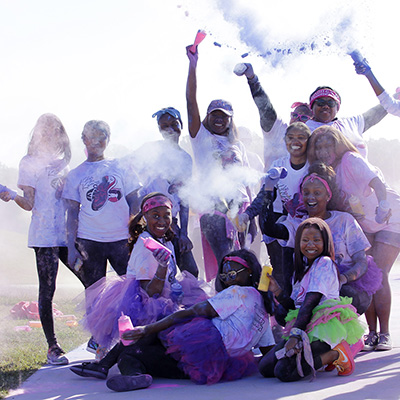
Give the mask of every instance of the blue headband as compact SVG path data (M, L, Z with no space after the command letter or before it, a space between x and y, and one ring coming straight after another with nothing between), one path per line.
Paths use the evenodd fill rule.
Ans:
M176 109L172 107L166 107L168 108L164 108L156 112L152 115L153 119L155 117L157 117L157 122L158 124L160 119L163 115L167 114L171 115L174 118L178 119L181 125L181 128L183 128L183 124L181 118L180 112Z

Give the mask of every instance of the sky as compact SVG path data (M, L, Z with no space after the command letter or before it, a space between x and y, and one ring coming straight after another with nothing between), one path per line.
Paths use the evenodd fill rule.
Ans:
M251 62L265 90L269 95L279 115L288 120L291 104L295 101L307 101L310 94L318 85L330 85L343 97L339 116L350 116L362 113L377 104L377 100L365 77L356 75L348 52L357 48L364 54L382 85L391 93L400 85L398 31L399 4L397 0L381 2L374 0L362 0L326 2L311 0L300 2L289 0L176 1L172 0L0 0L0 138L0 163L15 168L26 152L30 132L39 116L47 111L56 114L65 125L73 146L72 168L85 159L80 137L84 123L92 119L102 119L111 126L110 155L123 155L137 148L146 141L160 139L152 114L162 107L173 106L181 110L186 136L187 128L185 93L188 64L185 47L192 43L198 29L204 29L208 34L199 47L198 78L198 100L203 117L211 99L223 98L232 102L235 113L235 125L247 127L257 135L261 135L258 112L253 102L245 78L236 76L232 71L236 63ZM400 119L389 115L382 123L367 132L367 138L398 139L400 132Z

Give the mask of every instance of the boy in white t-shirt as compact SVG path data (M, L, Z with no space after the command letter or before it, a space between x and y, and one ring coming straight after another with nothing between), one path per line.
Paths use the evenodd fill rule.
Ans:
M87 149L87 160L69 173L63 192L63 198L67 200L68 210L67 226L68 240L68 258L70 265L75 265L77 269L81 266L85 287L90 286L106 274L107 260L119 275L125 274L129 256L127 244L129 236L128 227L129 215L133 214L138 202L137 190L141 187L138 178L134 172L121 167L120 163L116 160L105 159L104 152L110 139L110 128L104 121L90 121L85 124L82 134L82 139Z

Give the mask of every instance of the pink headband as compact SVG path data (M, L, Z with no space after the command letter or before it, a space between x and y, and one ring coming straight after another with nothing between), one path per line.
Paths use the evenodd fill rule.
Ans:
M157 195L146 200L142 207L142 212L145 213L154 208L164 206L170 209L172 209L172 203L168 197L161 195Z
M291 106L292 109L294 109L300 106L303 106L309 108L309 105L307 103L299 102L294 102Z
M251 269L245 260L237 256L227 256L229 257L224 257L223 262L224 264L227 261L232 261L240 264L245 267L249 269Z
M338 110L340 109L340 105L341 103L340 98L336 92L330 89L320 89L311 96L310 101L310 108L312 108L314 101L319 98L324 97L329 97L336 101L338 106Z
M303 180L302 185L303 186L307 181L314 182L315 179L319 181L323 184L326 189L328 193L329 197L328 202L332 197L332 192L326 180L325 180L319 176L315 173L312 173Z

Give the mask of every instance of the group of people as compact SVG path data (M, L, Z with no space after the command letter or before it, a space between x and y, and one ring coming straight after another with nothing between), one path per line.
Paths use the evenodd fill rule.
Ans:
M80 376L107 379L107 387L116 391L141 389L151 385L153 377L188 378L201 384L238 379L259 370L263 376L293 382L324 367L328 371L336 368L341 376L354 372L354 356L358 350L390 350L392 346L389 330L391 298L388 274L400 251L400 196L386 184L380 171L369 163L363 133L389 113L400 115L400 103L384 91L365 60L355 63L356 72L367 77L381 103L361 115L349 118L337 118L342 100L338 92L327 86L318 87L311 95L308 103L294 102L288 125L279 118L250 64L241 64L234 73L246 76L253 99L259 111L264 140L265 171L257 197L252 191L251 169L243 143L239 140L231 103L220 99L211 101L204 120L200 116L197 100L197 66L199 54L188 45L189 70L186 90L188 125L196 172L192 178L192 157L178 145L183 125L180 112L171 106L153 113L163 140L145 145L128 157L117 160L105 158L105 151L110 139L110 127L103 121L93 120L86 123L81 134L88 159L69 172L71 153L68 136L59 118L52 114L42 114L32 131L27 154L20 162L18 185L24 195L0 185L0 198L5 201L14 200L21 208L33 212L27 245L35 250L39 284L39 314L48 345L47 359L50 364L68 364L67 359L54 334L53 303L59 259L75 274L85 288L86 310L83 322L92 336L87 346L98 352L99 361L71 366L71 371ZM198 279L199 271L192 253L193 245L188 235L189 203L186 186L190 180L210 194L199 216L206 279L215 286ZM258 290L262 268L256 255L248 250L248 236L255 238L257 216L273 269L268 291ZM134 328L120 336L117 323L121 313L131 318ZM370 333L363 339L364 329L358 317L365 313ZM284 327L279 336L272 334L271 316L274 323ZM108 378L108 370L117 363L121 374ZM115 276L107 275L107 261L116 272ZM255 357L255 348L260 348L262 357ZM153 239L157 245L150 250L148 245Z

